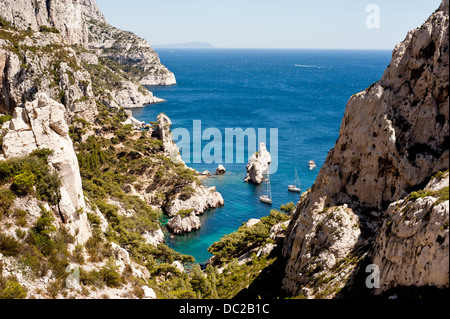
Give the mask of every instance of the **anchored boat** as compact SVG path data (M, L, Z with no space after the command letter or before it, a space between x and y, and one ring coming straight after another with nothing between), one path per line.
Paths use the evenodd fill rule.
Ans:
M260 201L267 204L272 204L272 196L270 180L270 174L268 174L267 187L267 195L263 195L260 197Z
M297 171L297 169L295 169L295 185L289 185L288 189L290 192L301 193L301 189L300 182Z
M310 170L313 170L317 167L315 162L312 160L311 160L308 165Z

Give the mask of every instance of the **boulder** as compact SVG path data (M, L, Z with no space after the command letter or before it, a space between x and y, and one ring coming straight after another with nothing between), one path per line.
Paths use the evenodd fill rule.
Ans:
M226 170L224 166L223 165L219 165L216 170L215 176L216 175L224 175L226 172Z

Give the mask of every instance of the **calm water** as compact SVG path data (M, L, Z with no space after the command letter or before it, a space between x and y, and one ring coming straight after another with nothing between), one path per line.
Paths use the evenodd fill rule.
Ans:
M167 236L169 246L180 252L194 256L199 263L204 263L210 256L206 249L224 235L233 232L247 220L268 215L271 209L288 202L297 202L299 195L287 192L287 187L294 182L294 169L298 170L303 191L312 186L319 170L338 137L341 122L349 97L380 79L391 58L391 51L243 50L158 50L162 61L176 75L178 86L149 88L156 96L166 99L167 103L149 106L133 111L135 117L146 122L155 121L158 114L163 112L171 118L174 128L185 128L192 132L193 120L201 120L203 130L212 127L224 132L225 128L267 128L278 128L279 140L278 171L270 177L274 202L272 207L260 202L259 197L266 192L266 185L254 186L243 182L246 172L246 164L223 164L228 171L226 175L208 180L204 184L214 185L224 198L225 207L206 212L201 218L203 227L199 231L172 239ZM187 164L199 171L209 170L214 173L218 164ZM310 160L314 160L318 167L311 172L306 165Z

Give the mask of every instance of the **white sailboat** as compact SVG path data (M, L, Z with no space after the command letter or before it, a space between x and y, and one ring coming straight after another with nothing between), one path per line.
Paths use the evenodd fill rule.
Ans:
M301 193L301 189L300 182L297 171L297 169L295 169L295 185L289 185L288 189L290 192Z
M263 195L260 197L260 201L267 204L272 204L272 196L270 180L270 174L268 174L267 187L267 195Z

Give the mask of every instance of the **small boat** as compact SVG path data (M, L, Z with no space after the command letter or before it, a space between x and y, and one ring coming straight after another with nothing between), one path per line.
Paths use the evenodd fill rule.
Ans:
M272 204L272 197L270 181L270 175L268 175L267 184L267 195L263 195L260 197L260 201L267 204Z
M310 170L313 170L317 167L315 162L312 160L311 160L308 165Z
M295 169L295 185L289 185L288 189L290 192L301 193L300 181L298 176L297 169Z

